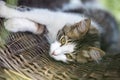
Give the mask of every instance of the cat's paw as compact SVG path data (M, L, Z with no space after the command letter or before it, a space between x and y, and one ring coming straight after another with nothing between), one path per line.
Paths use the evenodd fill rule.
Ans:
M19 30L19 28L21 24L16 24L15 20L13 19L9 19L5 21L4 24L5 29L11 32L18 32Z
M105 54L105 52L98 48L92 47L89 48L89 54L88 52L90 60L95 60L93 61L99 62L100 59L101 61L101 59Z
M13 19L9 19L5 22L4 23L5 29L6 29L11 32L23 32L27 31L37 34L41 34L44 30L44 25L40 25L39 23L39 25L36 23L26 19L20 18L11 18Z
M5 14L9 15L8 14L10 13L7 13L6 5L4 4L7 4L3 1L0 1L0 17L4 17Z
M89 47L88 49L84 50L83 50L79 53L77 54L76 59L77 57L77 62L84 63L88 62L89 61L93 61L100 62L98 61L102 59L101 58L105 55L105 52L98 48L94 47Z
M5 6L6 3L4 1L0 1L0 7Z
M25 21L23 19L11 18L13 19L9 19L4 22L5 29L11 32L17 32L21 31L22 32L26 31L26 27L27 27L25 22L27 21L23 22ZM28 29L29 29L29 28L28 27Z

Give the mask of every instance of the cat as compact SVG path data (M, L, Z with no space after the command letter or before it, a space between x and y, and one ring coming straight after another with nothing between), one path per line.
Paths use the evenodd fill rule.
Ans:
M113 15L103 7L99 0L60 0L63 4L60 3L59 5L61 5L61 8L56 6L57 4L51 1L50 1L49 5L50 4L52 3L52 7L53 7L55 8L50 8L50 6L49 6L46 8L54 9L66 12L75 13L82 14L89 18L90 18L94 21L99 24L100 27L102 27L102 31L100 35L101 35L100 37L102 45L101 43L101 49L105 51L110 54L117 53L119 53L120 49L119 51L119 30L117 22ZM41 6L44 7L44 5ZM48 1L50 0L45 0ZM42 3L45 4L47 3ZM111 37L112 35L112 39Z
M102 27L102 31L100 35L101 35L100 38L101 40L99 41L103 44L101 44L101 49L110 54L111 52L111 54L116 53L118 52L119 54L119 31L117 22L113 15L102 6L98 0L33 0L35 1L31 0L19 0L18 3L19 6L22 6L22 9L18 8L19 10L23 11L27 9L29 10L31 8L27 8L25 7L23 10L23 5L26 6L33 7L45 8L56 11L60 11L72 13L82 14L87 17L91 19L93 20L91 21L95 21L98 25L99 24L100 27ZM112 39L111 37L112 35Z
M78 23L74 23L76 24L69 26L71 25L65 25L62 29L61 28L58 32L56 40L60 42L61 43L61 47L62 46L69 44L73 44L74 42L75 46L74 51L72 53L68 53L68 52L65 54L69 62L70 61L84 63L89 61L94 60L98 62L98 59L100 59L102 55L103 56L105 54L100 48L100 42L99 40L100 36L99 32L95 27L91 26L91 21L89 19L85 19L85 25L86 26L85 30L81 29L78 29L82 27L81 26L85 26L84 25L82 25L82 21ZM55 46L51 47L51 51L53 48ZM71 49L69 46L68 49ZM53 45L56 44L55 42ZM53 54L55 53L54 51ZM100 54L95 54L98 53Z
M57 11L53 11L46 9L31 9L23 11L22 11L8 7L7 7L5 2L1 1L0 2L0 17L8 19L4 24L6 29L9 31L13 32L17 32L21 31L22 32L29 31L34 33L37 34L39 33L38 30L40 26L36 25L36 23L38 23L44 25L45 25L48 30L48 35L47 37L51 45L49 55L56 60L65 62L72 61L76 61L82 63L94 60L98 62L105 53L100 48L99 34L101 30L101 29L98 24L97 24L93 21L87 18L83 17L81 16L83 15L72 13L68 13ZM71 57L74 55L75 55L75 57Z

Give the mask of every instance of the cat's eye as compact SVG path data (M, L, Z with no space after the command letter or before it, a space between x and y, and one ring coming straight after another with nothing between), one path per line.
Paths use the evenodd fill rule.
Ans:
M68 59L72 59L72 58L71 54L66 54L66 56Z
M59 40L61 44L61 46L62 46L68 43L71 43L72 41L70 38L69 40L67 36L62 36Z
M64 45L72 42L73 41L66 36L64 34L59 40L59 41L61 44L62 47Z
M66 39L65 36L62 36L60 40L61 46L65 44L66 43Z

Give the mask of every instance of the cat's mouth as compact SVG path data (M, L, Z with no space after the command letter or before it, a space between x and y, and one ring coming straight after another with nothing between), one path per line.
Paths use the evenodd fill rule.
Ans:
M66 51L62 52L62 50L60 54L59 51L57 54L57 51L54 51L50 53L52 56L57 56L63 54L68 54L73 52Z

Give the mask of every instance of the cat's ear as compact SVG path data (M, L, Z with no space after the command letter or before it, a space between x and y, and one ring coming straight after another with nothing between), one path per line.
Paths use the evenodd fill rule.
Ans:
M77 39L80 38L86 34L89 29L91 25L91 20L89 19L85 19L83 20L79 21L81 22L76 23L73 25L71 25L71 27L65 30L67 30L67 35L71 38ZM67 27L66 26L66 28L67 28Z
M83 20L82 20L79 22L72 25L68 24L63 27L63 30L68 37L76 39L80 38L86 34L89 29L91 25L91 20L89 19L85 19Z
M71 31L71 26L70 28L71 25L70 24L66 24L63 28L62 30L67 34L68 33Z
M91 20L89 19L86 19L82 20L79 22L75 24L74 23L75 29L73 30L76 30L83 34L85 34L89 29L91 25Z

